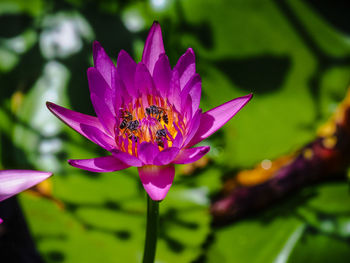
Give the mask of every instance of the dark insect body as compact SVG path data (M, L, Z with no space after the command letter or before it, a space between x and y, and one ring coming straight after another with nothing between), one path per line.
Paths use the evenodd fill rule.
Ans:
M167 139L166 136L167 136L166 131L165 129L159 129L161 130L157 130L156 135L156 140L155 140L160 147L164 148L164 145L163 138Z
M132 121L133 117L131 113L128 111L120 109L120 118L122 118L123 119L119 127L121 129L125 129L127 127L128 123L128 122Z
M120 129L124 129L123 135L125 133L129 134L128 135L128 137L131 141L132 139L136 142L138 141L138 137L134 134L138 132L137 131L139 126L139 121L137 120L133 120L133 116L132 115L129 111L123 110L121 108L120 113L120 118L122 118L122 121L120 125L119 126Z
M162 118L163 120L167 125L168 123L168 116L165 110L165 109L162 108L155 105L150 105L152 106L145 108L147 115L154 117L156 117L156 119L160 122Z

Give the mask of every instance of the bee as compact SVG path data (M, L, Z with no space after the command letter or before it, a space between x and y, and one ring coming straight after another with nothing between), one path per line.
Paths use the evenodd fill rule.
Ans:
M163 120L167 125L168 123L168 116L165 109L162 108L155 105L150 105L152 106L148 107L145 109L147 114L152 117L155 116L159 122L160 122L162 118Z
M128 122L132 121L133 117L131 113L130 112L125 110L126 111L121 110L120 113L120 118L122 118L123 119L119 127L121 129L125 129L127 127L128 123Z
M120 129L124 129L124 130L123 134L127 133L128 137L131 141L133 138L136 143L138 141L138 137L134 134L138 132L137 131L139 126L139 121L137 120L133 120L133 118L132 114L128 111L124 110L126 111L121 110L120 113L120 118L122 118L122 121L119 127Z
M129 140L134 139L136 143L138 141L138 137L134 134L138 134L137 133L139 125L139 121L137 120L134 120L126 122L125 126L125 130L124 130L123 134L127 133Z
M161 130L157 130L156 135L156 140L155 140L160 147L164 148L164 145L163 138L167 139L167 137L166 130L164 129L159 129Z

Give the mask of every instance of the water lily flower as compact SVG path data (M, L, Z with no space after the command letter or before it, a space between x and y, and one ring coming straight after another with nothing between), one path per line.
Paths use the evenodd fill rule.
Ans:
M52 173L39 171L27 170L0 170L0 202L13 196L43 181L52 175Z
M0 170L0 202L17 194L29 188L30 188L46 179L52 175L52 173L46 172L27 170ZM0 217L0 224L2 223L2 219Z
M69 160L69 164L75 167L94 172L111 172L125 169L131 166L138 167L139 175L142 183L149 196L154 200L160 200L164 199L173 181L175 172L174 164L185 164L195 162L207 153L211 147L207 146L192 147L210 136L231 119L252 98L252 94L234 99L203 113L199 107L201 95L201 77L196 73L194 52L190 47L180 58L174 68L171 68L168 58L165 53L160 25L154 21L147 38L144 48L141 62L137 63L122 49L118 55L116 67L98 42L94 41L93 48L94 67L89 68L87 73L92 103L96 113L97 117L87 115L67 109L50 102L47 103L49 110L66 124L93 142L110 152L109 156L99 157L92 159Z

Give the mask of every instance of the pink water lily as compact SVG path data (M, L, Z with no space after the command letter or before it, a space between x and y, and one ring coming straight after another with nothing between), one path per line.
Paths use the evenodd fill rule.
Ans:
M52 173L39 171L27 170L0 170L0 202L17 194L29 188L30 188L46 179L52 175Z
M17 194L29 188L30 188L46 179L52 175L52 173L46 172L27 170L0 170L0 202ZM0 225L3 221L0 217Z
M172 70L164 49L160 25L156 21L151 28L145 44L141 62L137 63L123 50L119 53L116 67L98 42L94 42L93 49L94 67L89 68L87 72L92 103L96 113L97 117L90 116L67 109L50 102L46 103L51 112L72 128L93 142L110 152L112 155L90 159L69 160L70 165L86 170L96 172L111 172L121 170L133 166L138 167L139 175L144 188L153 200L160 200L164 199L173 181L175 172L173 164L185 164L195 162L209 152L210 146L192 147L214 133L233 117L252 98L252 94L231 100L204 113L199 107L201 94L201 77L196 73L194 52L190 47L179 59L176 65Z

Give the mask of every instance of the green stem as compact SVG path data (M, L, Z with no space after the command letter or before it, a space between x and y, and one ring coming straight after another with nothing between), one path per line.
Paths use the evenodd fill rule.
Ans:
M155 256L156 250L156 246L158 233L159 213L159 203L160 202L152 200L147 194L147 221L146 232L145 245L144 250L143 263L154 263Z

